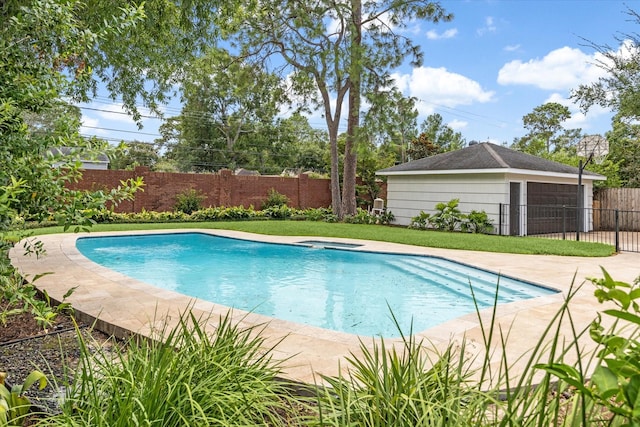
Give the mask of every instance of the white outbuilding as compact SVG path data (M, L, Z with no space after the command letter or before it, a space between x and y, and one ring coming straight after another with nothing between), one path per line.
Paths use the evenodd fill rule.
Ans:
M485 211L492 222L496 233L514 235L552 233L576 230L576 224L581 224L581 231L588 231L592 229L590 210L593 202L593 182L607 178L592 172L517 151L498 145L486 142L474 144L462 149L412 161L378 171L376 175L387 176L387 195L386 210L392 212L398 225L410 225L412 217L419 215L421 211L435 214L435 204L459 199L459 207L462 212ZM582 192L578 191L578 181L582 181Z

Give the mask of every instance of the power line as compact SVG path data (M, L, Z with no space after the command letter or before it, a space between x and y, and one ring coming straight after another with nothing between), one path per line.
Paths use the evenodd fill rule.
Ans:
M419 101L436 107L440 110L461 118L476 121L482 121L483 124L497 128L502 128L510 123L496 118L456 108L450 107L440 104L420 99ZM210 119L212 117L208 112L195 110L184 111L184 108L178 108L169 106L165 106L164 111L175 114L173 117L181 116L186 118L198 120ZM97 127L83 126L89 129L104 130L110 132L119 132L158 137L162 137L162 135L142 132L130 131ZM129 113L122 111L114 111L110 109L96 108L85 106L77 106L81 109L92 111L130 116ZM327 131L326 123L307 119L308 123L312 129ZM112 106L121 106L121 104L115 104L112 99L103 96L99 96L93 101L102 104ZM346 117L342 117L338 128L340 132L345 132L347 128L345 123ZM166 120L165 118L147 114L140 114L140 117L149 119L162 120ZM147 108L141 105L136 105L137 108L146 110ZM204 142L213 142L216 140L201 140Z
M93 129L100 130L118 132L129 133L152 136L162 137L162 134L148 133L136 131L126 130L109 128L99 127L94 126L82 125L83 128Z
M112 114L117 114L122 115L131 116L129 113L125 112L114 111L82 106L78 106L78 108L88 110L102 112L104 112ZM141 117L152 119L157 119L161 120L162 118L160 117L140 114L140 118Z

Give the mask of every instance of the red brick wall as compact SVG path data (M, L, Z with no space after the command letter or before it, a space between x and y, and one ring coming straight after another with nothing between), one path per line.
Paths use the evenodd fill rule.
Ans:
M144 181L144 191L137 193L134 201L121 203L115 210L119 212L139 212L143 210L160 212L174 210L177 195L194 188L206 197L202 203L203 207L214 206L239 206L260 208L270 189L275 189L278 193L286 195L290 200L289 206L297 208L331 207L330 179L310 179L306 174L295 177L265 176L237 176L227 169L215 174L172 173L152 172L146 167L137 167L135 171L115 170L85 170L81 181L72 186L76 189L102 189L109 190L120 185L120 181L141 176ZM386 198L386 185L381 196Z

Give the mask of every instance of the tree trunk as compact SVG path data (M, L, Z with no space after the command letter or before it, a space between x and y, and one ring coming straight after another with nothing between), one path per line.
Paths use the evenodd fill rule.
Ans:
M357 132L359 124L359 92L352 86L350 91L349 100L349 113L347 127L347 134L345 146L343 173L342 204L343 215L355 215L357 210L356 195L356 177L357 155L356 151L357 139ZM354 97L358 97L357 101Z
M362 27L362 7L361 0L352 0L352 21L350 53L349 92L347 134L345 147L344 160L342 204L343 215L355 215L357 211L356 194L356 183L357 149L360 112L360 100L362 65L361 57Z
M344 214L342 208L340 186L339 167L339 162L337 138L337 123L336 126L336 130L329 129L329 133L331 157L331 185L332 207L333 214L337 216L339 220L342 220Z

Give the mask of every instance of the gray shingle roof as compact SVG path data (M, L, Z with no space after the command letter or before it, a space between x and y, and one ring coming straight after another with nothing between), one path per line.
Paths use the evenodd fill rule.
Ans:
M472 145L463 149L457 150L415 160L378 171L379 175L386 175L387 173L429 171L468 170L501 169L519 169L550 173L578 174L578 168L517 151L495 144L485 142ZM588 175L592 177L602 177L598 174L585 170L582 175Z

